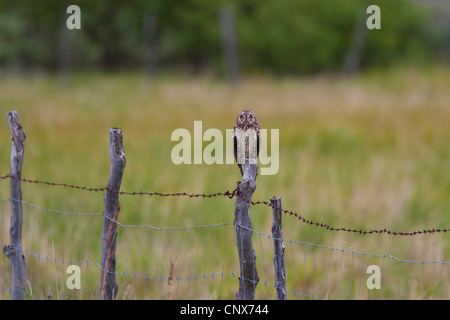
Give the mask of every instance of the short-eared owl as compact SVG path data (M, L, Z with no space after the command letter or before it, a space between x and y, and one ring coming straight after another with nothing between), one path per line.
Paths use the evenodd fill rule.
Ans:
M249 159L249 163L256 163L256 160L259 154L261 140L260 135L260 127L257 119L253 112L249 110L244 110L238 114L233 131L234 153L234 157L238 165L242 175L243 175L243 170L242 165L246 159Z

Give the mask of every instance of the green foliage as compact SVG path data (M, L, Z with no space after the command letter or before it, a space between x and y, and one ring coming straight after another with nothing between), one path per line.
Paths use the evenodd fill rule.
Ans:
M57 69L61 33L68 15L65 11L69 4L78 4L81 9L82 29L70 31L72 39L72 62L74 68L84 70L88 69L137 68L143 64L144 51L143 22L146 15L152 14L157 17L158 68L169 70L173 68L201 71L205 69L221 72L223 65L219 11L225 7L231 8L235 14L241 66L245 72L263 72L291 74L339 70L349 49L358 15L364 14L368 4L377 4L381 7L382 30L368 31L366 48L362 61L363 67L379 66L411 59L426 58L443 47L436 30L432 30L428 15L407 0L378 0L370 3L357 0L303 0L299 1L283 0L214 1L188 0L184 1L162 0L149 1L133 0L125 2L117 0L103 1L91 1L83 0L71 2L48 0L33 1L23 0L10 4L8 0L0 0L0 66L38 67Z
M271 71L292 73L317 71L323 69L336 68L340 66L349 44L353 25L357 11L355 6L350 6L345 2L336 9L336 1L308 1L286 1L278 2L266 1L264 6L257 6L253 15L253 19L242 19L244 26L242 36L242 49L244 57L244 63L255 69L262 67Z

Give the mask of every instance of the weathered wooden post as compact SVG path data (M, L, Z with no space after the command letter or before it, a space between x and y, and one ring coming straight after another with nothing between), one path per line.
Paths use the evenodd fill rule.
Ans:
M235 217L236 241L238 251L241 273L239 280L239 290L235 300L250 300L254 299L256 286L259 281L259 276L256 267L256 256L253 248L252 239L253 231L250 216L250 202L254 191L256 187L257 164L242 164L243 170L243 177L240 183L238 183L238 195L236 199L235 210Z
M118 286L115 279L116 265L116 259L115 255L116 245L116 230L117 226L111 226L117 218L120 209L119 200L119 193L122 177L126 162L126 158L123 148L122 130L115 128L110 129L109 141L111 165L107 190L104 197L104 218L102 234L102 253L101 268L100 299L105 300L113 300L117 294Z
M281 197L273 197L270 201L271 203L273 215L272 233L274 245L274 259L273 259L275 270L275 282L277 297L278 300L287 300L286 291L286 275L284 254L285 248L283 244L282 223Z
M68 16L67 13L67 6L64 6L64 10L61 11L61 22L59 38L58 53L58 69L60 85L65 86L70 83L71 74L72 54L73 30L69 30L67 26L66 20Z
M146 72L150 77L155 77L157 72L157 19L156 15L152 12L148 12L144 17L143 26L144 53L144 64Z
M350 47L346 55L344 60L343 71L346 74L354 74L358 69L366 46L368 30L366 26L366 9L369 5L369 1L365 0L362 4L355 23L352 37Z
M236 34L235 21L233 13L229 8L222 8L219 13L219 19L220 23L225 65L228 75L233 85L238 84L241 78L239 66L239 60L237 38Z
M21 179L22 167L25 143L25 134L19 121L17 111L12 111L7 114L8 121L12 134L11 170L10 177L11 199L11 212L10 235L10 244L3 247L3 251L10 261L12 267L13 283L11 297L14 300L22 300L24 297L25 275L25 258L22 249L22 241L21 237L22 233L23 215L22 202Z

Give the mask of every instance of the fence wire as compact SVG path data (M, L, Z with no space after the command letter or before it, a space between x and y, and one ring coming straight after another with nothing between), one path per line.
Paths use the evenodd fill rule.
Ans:
M296 211L286 209L278 208L268 201L252 201L244 197L238 190L238 188L232 191L228 190L224 192L208 193L188 193L184 192L174 193L149 192L139 191L124 191L114 190L108 187L92 187L45 181L34 179L28 179L21 177L20 178L8 174L0 176L0 180L11 179L16 179L26 183L53 186L57 186L72 189L94 192L113 192L120 195L139 196L144 196L175 197L206 198L226 197L230 199L238 196L253 206L262 205L272 208L279 209L284 213L294 217L301 222L309 225L323 228L329 231L338 231L352 233L356 233L361 235L378 234L387 234L397 236L413 236L418 235L450 232L450 228L436 228L407 231L396 231L385 228L381 229L372 229L368 230L345 227L337 227L321 222L314 221L306 218Z
M189 227L182 226L164 227L149 225L133 225L118 221L116 260L116 277L119 288L117 299L233 299L238 291L240 270L235 237L235 224L231 222ZM450 262L440 261L413 261L396 258L388 254L379 255L294 240L283 239L285 248L287 299L449 299ZM101 273L101 231L104 217L102 213L79 213L42 208L23 201L23 250L26 262L26 299L98 299ZM276 299L276 289L273 262L273 236L253 230L253 243L260 280L256 288L256 299ZM11 281L11 268L8 260L2 253L0 260L1 299L10 299ZM2 246L9 243L10 202L15 200L0 200L1 220L0 242ZM381 289L370 289L367 284L370 275L366 268L376 264L381 270ZM70 265L80 267L80 289L69 289L67 282L72 274L67 272Z

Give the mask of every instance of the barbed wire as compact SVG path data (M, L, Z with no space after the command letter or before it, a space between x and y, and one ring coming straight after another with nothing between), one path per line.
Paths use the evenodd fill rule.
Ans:
M278 210L295 218L304 223L309 225L323 228L329 231L339 231L352 233L356 233L361 235L378 234L387 234L397 236L411 236L427 234L442 233L446 233L450 231L450 228L440 228L422 229L411 231L396 231L385 228L379 229L373 229L367 230L343 227L335 227L322 222L313 221L304 217L296 211L281 208L267 201L252 201L245 198L239 190L239 188L230 191L211 193L189 193L183 192L171 193L135 191L122 191L114 190L108 187L100 187L96 188L71 184L50 182L36 179L35 180L15 177L8 174L0 177L0 180L8 179L10 178L17 179L25 183L38 184L50 186L59 186L67 188L92 192L113 192L122 195L154 196L167 197L183 196L191 198L213 198L223 196L231 199L238 196L252 206L263 205Z
M27 217L24 224L23 252L27 262L27 287L25 293L29 299L91 299L99 296L101 270L115 275L119 286L118 298L127 299L225 299L236 297L238 280L252 281L256 279L241 277L238 267L234 222L211 225L197 225L190 227L166 227L158 228L148 225L135 226L118 224L119 230L116 256L119 262L114 273L102 267L100 260L101 244L98 238L103 219L97 219L102 213L74 212L49 209L19 200L9 199L0 199L0 217L5 217L8 210L2 202L16 201L24 204L24 213ZM262 299L275 299L275 289L285 289L289 299L305 298L310 299L449 299L449 292L447 288L450 262L438 259L419 260L395 257L390 254L377 254L285 238L287 279L286 286L279 286L271 275L274 269L271 263L273 235L262 231L247 229L253 232L255 254L258 258L258 269L261 278L257 282L256 297ZM370 264L379 266L385 280L382 291L365 289L367 279L365 270ZM80 280L81 288L75 291L63 285L67 268L71 265L79 266L83 276ZM13 285L6 275L0 285L0 298L8 299Z
M19 178L6 174L8 175L1 176L0 180L8 179L11 178L20 180L22 182L34 184L38 184L50 186L59 186L71 189L74 189L92 192L106 192L106 191L119 194L120 195L128 195L151 196L169 197L180 196L184 196L192 198L212 198L216 197L223 196L227 197L231 199L235 196L235 191L229 192L231 191L212 193L208 194L202 193L188 193L184 192L172 193L150 192L140 191L131 191L133 192L121 191L115 190L107 186L105 187L96 187L98 188L77 185L62 183L58 183L46 181L39 180L35 179L35 180L23 178Z
M450 229L444 228L439 228L425 229L417 230L409 232L403 232L388 230L387 228L379 229L364 230L360 229L355 229L343 227L334 227L322 222L318 222L307 219L302 216L298 213L294 211L280 208L267 201L250 201L244 198L241 193L237 194L245 201L254 206L261 204L272 208L294 217L306 224L319 227L324 228L330 231L341 231L353 233L358 233L362 235L373 234L385 234L406 236L410 236L429 233L442 233L449 232Z

